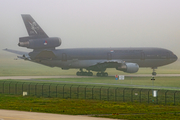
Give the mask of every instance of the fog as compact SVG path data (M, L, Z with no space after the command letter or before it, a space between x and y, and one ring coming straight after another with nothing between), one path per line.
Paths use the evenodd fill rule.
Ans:
M180 50L179 46L180 36L180 1L178 0L0 0L0 13L1 17L0 21L0 55L5 54L11 54L2 51L2 49L7 48L15 49L16 50L27 51L27 49L18 46L19 37L23 37L28 35L21 17L21 14L31 14L36 21L42 28L50 37L60 37L62 40L62 44L58 49L65 48L80 48L103 47L156 47L165 48L170 50L174 52L180 59Z

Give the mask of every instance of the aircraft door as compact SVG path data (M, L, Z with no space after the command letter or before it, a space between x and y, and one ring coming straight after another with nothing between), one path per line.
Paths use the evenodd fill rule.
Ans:
M141 52L141 60L145 60L145 53L143 52Z
M111 53L107 53L107 60L112 60L112 54Z
M66 53L63 53L62 56L62 61L67 61L67 57Z

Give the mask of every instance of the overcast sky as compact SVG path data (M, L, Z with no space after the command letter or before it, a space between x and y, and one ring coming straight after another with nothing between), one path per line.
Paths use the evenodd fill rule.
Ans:
M21 14L31 14L36 21L42 28L50 37L60 37L62 40L62 44L59 48L71 48L110 47L155 47L166 48L172 51L180 57L180 0L0 0L0 49L6 48L10 48L24 51L26 48L21 48L17 46L20 37L26 36L28 35L21 17ZM1 54L5 53L0 50Z

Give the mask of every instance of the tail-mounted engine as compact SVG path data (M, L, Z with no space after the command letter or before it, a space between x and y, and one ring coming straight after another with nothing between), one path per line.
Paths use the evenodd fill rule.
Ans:
M57 47L61 45L61 39L57 37L45 38L41 38L25 37L21 37L20 39L19 37L19 41L18 45L21 47L26 47L30 49L46 49L53 48Z

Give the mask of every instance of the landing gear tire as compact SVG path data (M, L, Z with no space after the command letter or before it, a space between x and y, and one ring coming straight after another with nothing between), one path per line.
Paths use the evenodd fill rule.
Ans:
M81 76L82 74L82 72L77 72L76 74L77 76Z
M79 76L93 76L93 73L91 72L77 72L76 75Z
M158 74L155 72L157 68L151 68L153 69L152 76L156 76Z
M97 73L96 76L101 77L107 77L108 75L108 73Z
M152 75L155 76L158 74L156 72L152 72Z
M103 73L103 76L107 77L108 75L108 73Z
M93 76L93 73L92 72L88 72L87 75L89 76Z
M87 76L87 72L82 72L82 76Z
M101 73L97 73L96 76L100 77L101 75Z

